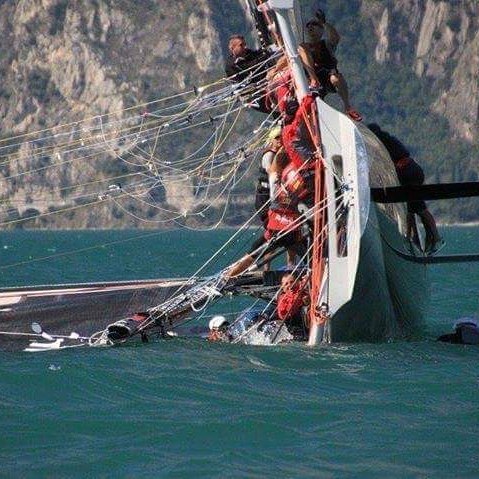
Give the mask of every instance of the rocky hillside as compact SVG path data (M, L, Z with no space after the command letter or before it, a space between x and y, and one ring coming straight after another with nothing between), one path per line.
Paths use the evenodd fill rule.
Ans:
M434 92L435 100L431 106L432 110L447 118L455 136L472 143L479 139L479 3L474 0L452 1L420 0L397 0L393 2L380 2L362 1L362 15L373 23L377 40L374 53L375 60L380 64L390 63L411 68L418 77L427 81Z
M5 138L118 111L205 83L222 75L224 48L230 32L252 32L241 1L205 0L174 2L163 0L12 0L0 3L0 30L3 34L0 50L0 137ZM405 98L396 93L417 84L424 92L420 114L424 121L435 126L439 137L457 141L440 163L427 155L431 136L421 137L416 127L399 128L403 138L417 146L430 177L435 180L477 180L475 149L479 136L479 6L476 0L446 1L422 0L331 0L323 3L329 19L339 26L343 39L339 57L359 106L366 117L379 117L387 124L394 125L403 108L418 108L413 96ZM64 191L67 186L84 182L89 178L108 177L108 168L92 162L65 164L52 173L48 170L33 182L24 173L56 161L53 157L36 158L27 154L32 145L24 144L20 161L1 160L0 169L1 221L50 212L49 216L14 225L66 227L122 227L141 226L134 218L112 211L107 205L71 211L67 215L53 214L55 210L69 206ZM368 84L378 81L383 88L381 102L373 97L363 85L366 78ZM479 206L469 211L462 219L479 219ZM448 206L438 210L445 218L450 212ZM248 211L248 199L237 208ZM358 34L363 39L358 47Z

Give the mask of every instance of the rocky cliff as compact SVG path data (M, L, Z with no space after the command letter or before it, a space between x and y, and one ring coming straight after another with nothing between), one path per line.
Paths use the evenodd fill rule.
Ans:
M374 24L377 41L375 52L375 58L378 63L394 63L413 69L417 76L431 83L431 88L437 93L431 109L446 117L455 135L469 142L477 142L479 134L479 4L476 0L450 1L424 0L398 0L394 2L377 2L363 1L362 14Z
M173 2L165 0L143 0L139 2L124 0L12 0L0 3L0 30L3 34L0 50L0 135L4 138L75 122L102 114L120 115L122 110L207 82L222 75L224 47L229 33L239 31L245 33L252 29L241 1L203 0ZM345 0L340 8L336 5L335 15L351 15L360 7L360 24L374 35L373 49L367 55L379 65L392 64L411 71L435 93L428 110L448 119L453 136L474 145L479 138L479 7L476 0L449 1L419 0L357 0L350 2ZM4 156L0 165L0 193L3 221L42 212L52 214L27 225L65 227L122 227L139 225L133 218L111 212L107 205L71 211L68 215L55 215L54 211L70 205L64 191L68 186L107 176L106 168L93 161L71 163L58 151L52 155L39 157L28 154L33 144L25 143L14 152L21 160L11 161ZM48 166L51 162L64 163L51 171L47 168L33 183L28 171ZM395 78L384 78L384 83L395 82Z

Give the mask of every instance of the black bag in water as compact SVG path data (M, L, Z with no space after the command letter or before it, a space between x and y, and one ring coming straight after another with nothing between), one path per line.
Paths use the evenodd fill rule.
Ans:
M132 336L136 332L138 328L141 323L132 319L123 319L111 324L107 328L107 337L112 341L116 341L125 340Z

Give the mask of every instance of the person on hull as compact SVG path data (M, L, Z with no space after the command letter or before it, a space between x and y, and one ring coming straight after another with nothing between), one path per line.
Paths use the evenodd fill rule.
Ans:
M424 173L421 167L411 157L409 150L395 137L384 130L376 123L371 123L367 125L385 147L389 154L394 164L400 184L404 186L411 185L422 185L424 182ZM438 232L435 220L429 211L425 202L421 200L407 202L407 236L419 244L414 223L414 215L418 215L424 227L425 233L425 250L426 254L434 254L445 244Z
M460 344L479 345L479 321L475 318L462 318L455 322L454 328L454 332L452 333L442 335L436 340L442 342L446 342L456 344Z
M334 26L327 22L323 10L318 10L314 18L306 23L306 31L309 41L301 45L299 51L302 60L311 79L311 88L317 88L322 99L329 93L338 93L343 103L346 114L354 121L362 121L362 117L360 113L352 107L350 102L348 85L344 77L338 70L338 63L335 52L340 41L340 36Z

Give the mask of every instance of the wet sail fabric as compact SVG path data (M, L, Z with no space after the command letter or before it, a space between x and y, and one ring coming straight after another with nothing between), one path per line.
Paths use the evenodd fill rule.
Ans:
M92 336L101 332L111 323L158 304L172 295L188 281L182 279L160 279L156 280L106 283L98 283L7 289L0 290L0 350L21 350L28 346L29 342L42 339L42 334L32 330L32 324L37 323L43 331L54 339L58 337L69 343L87 343ZM73 332L79 338L70 338Z

